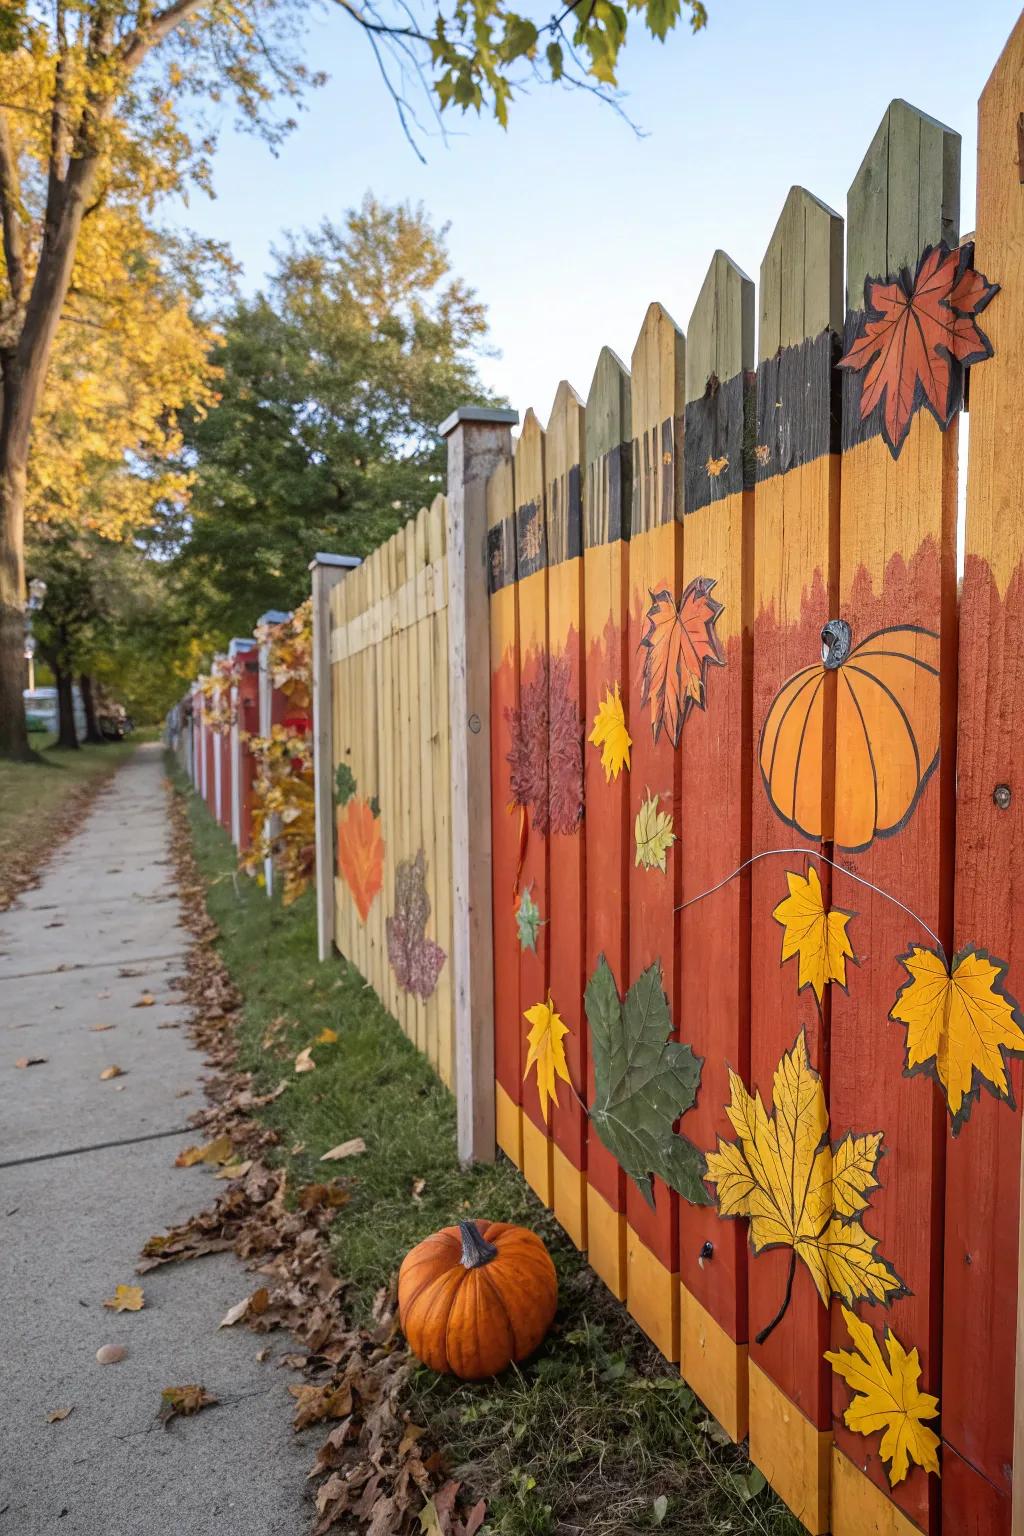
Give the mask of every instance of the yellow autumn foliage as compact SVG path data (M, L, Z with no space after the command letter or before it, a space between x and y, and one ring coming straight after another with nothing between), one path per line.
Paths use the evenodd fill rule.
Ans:
M553 1101L558 1106L556 1076L570 1083L563 1040L568 1033L568 1028L556 1010L550 994L545 1002L536 1004L525 1011L524 1017L531 1026L528 1036L529 1050L524 1075L524 1081L532 1068L536 1067L536 1083L543 1121L548 1122L548 1101Z
M789 895L777 904L771 916L784 928L782 962L799 956L798 992L810 985L820 1006L826 985L833 981L846 988L846 959L856 960L846 929L853 914L834 908L825 911L819 876L815 868L810 865L806 877L787 871Z
M841 1312L856 1350L826 1351L825 1356L836 1374L844 1378L855 1394L843 1415L849 1429L865 1436L884 1430L879 1449L882 1459L889 1462L889 1480L893 1487L907 1476L911 1460L935 1475L941 1475L937 1455L939 1436L921 1422L938 1416L939 1399L919 1390L920 1366L917 1348L907 1352L887 1326L884 1337L888 1360L886 1364L873 1329L845 1306Z

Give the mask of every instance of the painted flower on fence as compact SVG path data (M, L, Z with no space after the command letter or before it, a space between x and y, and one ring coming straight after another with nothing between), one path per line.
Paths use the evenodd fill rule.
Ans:
M785 872L790 894L773 908L772 916L783 928L782 963L799 956L798 991L812 987L820 1009L825 986L835 981L846 990L846 960L857 961L845 928L855 914L836 908L825 910L819 876L814 866L809 865L806 877L794 872Z
M894 834L908 822L939 759L940 686L939 681L939 637L931 631L908 625L881 630L853 646L850 625L838 618L823 626L821 661L801 669L782 685L768 710L758 747L763 786L778 817L808 838L832 838L843 851L863 851L877 837ZM824 731L829 676L835 679L835 736L843 751L837 763L833 826L824 825L822 796Z
M636 852L634 866L646 869L658 869L663 873L667 873L667 858L668 850L676 840L673 828L673 819L670 813L659 809L659 795L651 795L649 788L635 819L634 830Z
M595 1098L588 1115L597 1133L652 1208L655 1202L652 1176L657 1176L695 1206L712 1203L703 1184L704 1160L695 1145L672 1129L675 1121L695 1104L703 1062L688 1045L672 1040L672 1021L663 988L660 961L645 970L621 1000L612 971L603 954L587 985L585 998L595 1082Z
M951 968L939 950L915 946L899 958L908 974L888 1017L907 1026L906 1069L908 1076L923 1070L938 1081L945 1095L954 1137L958 1134L983 1086L996 1098L1013 1105L1012 1087L1007 1070L1007 1056L1024 1054L1024 1033L1017 1003L1004 989L1006 965L982 950L966 949L955 956Z
M943 429L948 425L960 404L964 367L992 356L992 345L975 320L999 289L973 268L973 245L949 250L942 244L925 248L912 278L908 268L892 281L868 279L865 285L865 310L855 337L838 366L863 374L859 406L861 421L879 411L880 428L894 458L898 456L916 410L925 405Z
M543 1121L548 1122L548 1100L558 1106L555 1076L570 1084L563 1041L568 1032L568 1027L555 1009L550 993L546 1002L536 1004L526 1010L524 1017L531 1027L527 1037L529 1049L523 1077L526 1082L532 1067L536 1069L536 1084Z
M677 604L667 588L651 593L651 605L645 616L645 628L640 641L640 706L649 705L654 741L658 741L663 727L673 746L678 747L683 726L693 706L705 709L707 671L711 665L725 666L725 657L714 630L724 606L710 596L715 581L701 576L688 583Z
M426 862L424 850L420 848L414 860L403 860L397 866L395 880L395 912L386 921L386 936L389 959L400 987L426 1001L434 992L440 972L447 958L444 950L432 940L426 938L425 931L431 909L426 887Z
M572 834L578 830L583 814L583 727L567 658L542 658L530 679L523 683L519 707L506 709L505 714L511 735L510 784L514 804L529 810L531 824L538 833Z
M374 899L382 887L384 847L379 818L365 797L353 795L337 813L337 834L338 868L353 897L361 922L366 922Z
M756 1336L761 1343L783 1318L790 1299L797 1257L804 1262L825 1305L834 1294L850 1304L859 1299L888 1303L905 1289L887 1261L875 1252L877 1240L864 1230L860 1220L878 1183L874 1173L882 1150L882 1133L848 1134L834 1147L830 1144L828 1115L820 1077L810 1066L805 1034L801 1031L791 1052L783 1057L773 1079L773 1109L769 1116L758 1093L750 1096L738 1074L730 1070L731 1101L726 1111L739 1139L731 1143L719 1138L717 1150L707 1156L707 1180L716 1187L720 1215L749 1218L753 1252L788 1246L792 1251L787 1287L779 1312Z
M604 698L599 704L588 741L601 751L601 761L607 783L617 779L623 768L629 769L632 741L626 726L618 681L613 692L606 688Z
M892 1487L906 1478L911 1460L939 1477L939 1436L922 1422L938 1416L939 1398L919 1390L920 1367L917 1348L907 1352L887 1326L883 1337L889 1362L885 1361L874 1330L844 1306L841 1313L856 1349L824 1352L834 1372L846 1381L854 1394L843 1416L848 1429L865 1436L884 1431L879 1448L880 1456L889 1463L888 1474Z

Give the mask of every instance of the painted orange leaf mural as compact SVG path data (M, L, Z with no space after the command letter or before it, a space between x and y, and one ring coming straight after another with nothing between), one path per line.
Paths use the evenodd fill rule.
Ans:
M824 1357L855 1393L843 1415L849 1429L864 1436L884 1431L879 1448L881 1457L890 1463L888 1473L891 1486L905 1479L912 1459L927 1471L940 1476L937 1454L939 1437L921 1421L937 1417L939 1399L919 1390L920 1366L917 1348L906 1351L887 1326L883 1336L889 1363L884 1358L873 1329L844 1306L841 1312L856 1350L826 1351Z
M903 1293L904 1286L887 1261L875 1252L877 1239L864 1229L861 1218L877 1186L876 1167L882 1152L882 1133L848 1134L834 1147L829 1141L829 1121L821 1079L811 1066L803 1030L789 1053L782 1058L772 1080L773 1108L769 1115L758 1093L748 1093L739 1075L730 1070L731 1100L726 1111L739 1139L730 1142L719 1138L717 1150L707 1155L707 1181L716 1187L720 1215L749 1218L753 1252L788 1246L792 1251L786 1291L778 1314L756 1334L761 1344L784 1317L791 1295L797 1257L804 1262L825 1305L834 1294L850 1304L859 1299L884 1303Z
M942 244L924 250L913 277L906 268L893 280L869 279L865 286L865 310L858 333L838 366L863 374L859 413L863 421L884 403L880 424L893 456L897 456L909 429L914 412L923 404L945 428L959 405L963 367L991 356L993 347L975 319L999 289L973 268L973 245L949 250Z
M725 657L715 632L716 621L724 606L710 596L715 581L700 576L688 584L677 605L668 589L650 592L651 604L645 617L645 628L639 644L642 657L640 681L641 705L650 705L653 735L656 742L664 727L674 747L679 745L682 728L692 707L705 708L706 673L709 665L725 665Z
M966 949L954 957L952 968L937 950L915 946L899 959L909 974L888 1017L907 1026L906 1069L909 1075L923 1070L936 1078L944 1091L955 1137L968 1117L983 1084L997 1098L1013 1103L1006 1058L1008 1054L1024 1055L1024 1033L1016 1001L1004 991L1005 964L981 950Z
M375 815L370 803L364 796L352 796L337 814L337 840L339 869L354 899L361 921L366 922L373 901L383 883L383 845L379 817Z

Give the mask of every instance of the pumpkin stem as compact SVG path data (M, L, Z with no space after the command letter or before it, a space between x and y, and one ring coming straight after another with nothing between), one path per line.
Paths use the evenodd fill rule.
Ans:
M498 1256L498 1248L484 1238L475 1222L461 1221L459 1227L462 1240L461 1264L468 1269L483 1266Z

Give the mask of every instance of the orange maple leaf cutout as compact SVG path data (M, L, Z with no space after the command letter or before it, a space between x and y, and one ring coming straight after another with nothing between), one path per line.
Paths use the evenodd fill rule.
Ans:
M663 726L675 747L679 745L682 728L693 705L704 709L707 666L726 664L714 627L723 606L709 595L716 582L699 576L687 585L677 605L668 589L650 592L651 601L639 647L642 657L640 681L642 706L649 703L654 740L658 740Z
M950 250L943 244L924 249L913 278L908 267L893 280L868 279L865 284L865 310L856 335L838 366L863 374L859 418L865 420L881 405L881 430L894 457L898 455L916 409L925 404L943 429L948 426L960 401L963 368L991 356L994 348L975 320L999 289L973 268L973 244Z

